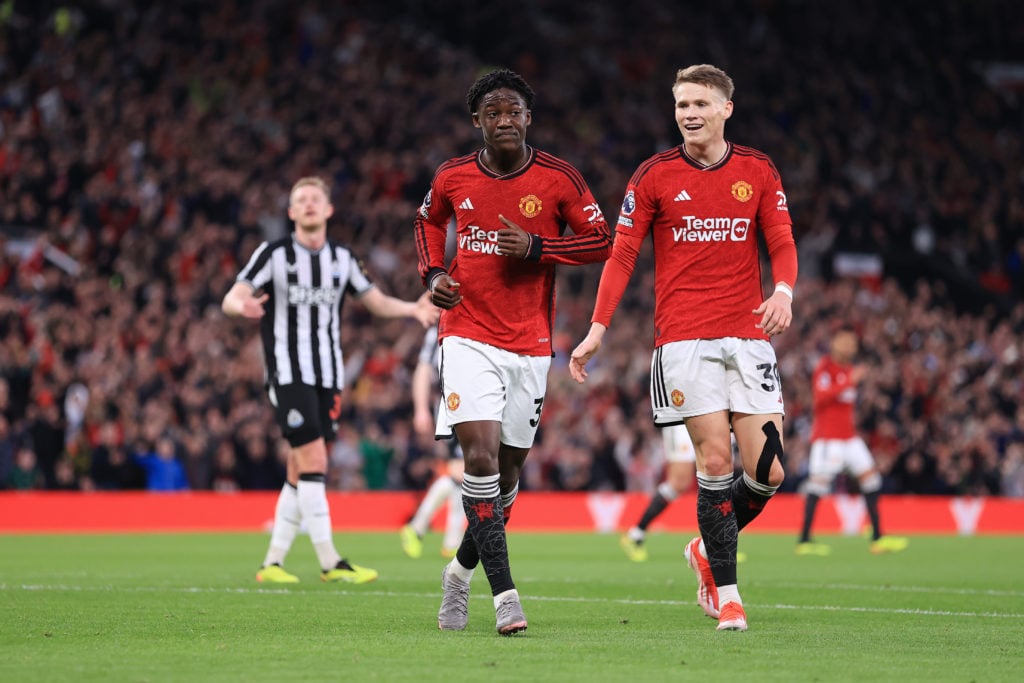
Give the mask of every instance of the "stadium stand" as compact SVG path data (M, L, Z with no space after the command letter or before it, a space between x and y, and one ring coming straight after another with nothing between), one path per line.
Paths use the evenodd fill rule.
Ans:
M322 173L334 186L333 236L351 245L383 290L408 299L420 293L410 222L438 162L478 145L461 100L480 69L499 63L521 71L538 89L536 143L580 167L609 217L616 215L627 176L640 160L677 142L668 92L677 67L707 60L728 70L738 85L729 138L762 149L778 163L788 192L801 259L794 328L776 341L786 390L789 491L798 486L806 454L811 371L835 323L857 324L871 371L861 397L862 429L883 471L886 492L1024 495L1024 110L1024 17L1013 2L829 3L727 1L706 9L648 0L587 6L555 0L519 3L513 27L495 5L455 2L152 2L113 0L76 6L52 2L3 3L0 33L0 487L62 489L158 488L148 454L169 449L191 489L274 489L283 478L280 442L264 399L258 342L245 322L226 320L217 307L245 255L262 239L285 234L287 189L297 176ZM636 330L651 330L650 269L640 264L586 388L574 386L565 368L569 352L587 328L600 266L562 273L555 359L541 431L522 484L532 490L650 490L658 481L661 455L648 408L649 337L638 347ZM371 322L367 313L351 305L344 334L350 379L342 432L332 452L332 486L342 489L422 487L425 445L412 437L408 384L422 332L413 324Z

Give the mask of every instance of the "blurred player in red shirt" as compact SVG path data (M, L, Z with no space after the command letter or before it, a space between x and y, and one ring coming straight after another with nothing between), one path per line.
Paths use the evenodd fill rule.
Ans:
M724 136L725 122L733 113L733 82L725 72L711 65L695 65L679 71L672 89L676 121L684 142L641 163L629 182L618 220L613 253L603 271L589 333L571 354L570 373L580 383L586 378L585 364L597 351L633 270L643 239L652 236L655 271L655 345L651 374L651 396L655 424L664 427L684 422L694 443L698 484L697 515L701 535L686 545L685 554L698 579L697 601L708 615L718 619L718 630L747 630L747 620L736 584L737 533L758 515L784 479L782 433L783 401L776 357L768 338L786 331L792 320L792 296L797 274L797 257L786 198L777 169L764 153L728 142ZM775 287L769 296L762 295L758 234L766 240ZM735 435L744 473L734 481L730 431Z
M420 273L436 305L443 309L439 323L442 406L436 432L443 437L454 431L464 452L463 503L469 526L455 557L442 572L443 595L437 623L442 630L462 630L467 624L470 577L478 562L483 565L494 599L497 632L505 636L525 630L527 623L510 570L504 524L518 491L519 474L539 426L551 358L555 306L554 283L556 264L576 265L604 261L612 248L607 222L585 181L572 165L525 143L535 94L520 75L501 69L479 78L465 98L475 126L481 130L484 146L474 153L449 160L439 167L414 223ZM445 240L452 218L456 224L456 255L445 263Z
M811 542L811 531L816 507L820 497L830 493L835 479L840 472L846 471L857 478L872 526L871 553L899 552L909 544L906 538L881 535L878 501L882 480L864 440L856 433L854 414L858 387L865 374L865 366L853 364L859 347L857 334L853 328L845 326L836 330L831 339L829 354L821 358L812 375L814 418L812 428L808 479L805 485L806 497L803 524L796 552L800 555L827 555L831 551L828 545Z

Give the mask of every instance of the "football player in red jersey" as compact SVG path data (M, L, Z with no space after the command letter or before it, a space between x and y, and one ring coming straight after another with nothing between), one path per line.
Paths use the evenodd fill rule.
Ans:
M630 527L620 539L620 546L628 558L635 562L645 562L649 557L644 543L648 527L678 497L690 489L695 473L695 455L692 441L684 425L674 425L661 428L663 441L665 462L665 477L649 500L647 505L636 525Z
M460 630L466 627L470 578L477 563L483 564L494 598L498 632L506 636L526 629L527 624L510 571L504 523L517 494L520 469L532 444L540 419L552 351L555 264L578 265L606 260L611 250L610 230L586 182L572 165L525 143L535 94L518 73L499 69L476 80L465 98L474 124L482 132L483 148L440 165L414 223L420 274L442 312L440 321L442 410L438 427L453 429L464 451L463 503L469 526L455 558L442 571L443 598L437 621L442 630ZM455 217L457 250L450 263L444 261L448 223Z
M800 539L795 552L800 555L827 555L831 551L828 545L811 542L811 530L816 507L820 497L829 493L835 479L840 472L847 471L857 478L872 526L872 541L869 548L872 553L899 552L908 546L907 538L881 535L878 501L882 478L866 445L856 431L854 417L857 388L864 376L865 366L854 364L859 345L856 330L844 325L834 332L830 342L830 353L822 357L812 374L814 417L811 433L811 444L804 516Z
M783 480L782 420L784 412L778 366L769 338L786 330L792 321L792 296L797 274L797 256L786 199L778 172L766 154L725 140L724 127L733 110L731 77L713 65L696 65L680 70L672 88L676 121L684 142L643 162L629 181L617 225L614 250L603 271L589 333L571 354L570 373L579 383L586 379L585 363L597 352L632 272L642 242L649 233L654 243L655 346L651 375L651 396L655 423L661 427L685 422L694 443L698 479L697 516L701 535L686 545L685 554L698 579L698 602L707 614L718 619L718 630L745 630L748 624L737 587L736 560L739 530L755 518ZM766 298L762 293L757 234L766 240L775 287ZM730 431L735 435L744 473L734 481Z

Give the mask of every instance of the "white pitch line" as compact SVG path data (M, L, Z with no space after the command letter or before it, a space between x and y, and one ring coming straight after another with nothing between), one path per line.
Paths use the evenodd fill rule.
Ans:
M59 584L22 584L18 585L0 584L0 591L130 592L147 593L163 592L201 594L236 594L269 595L314 594L299 588L218 588L190 587L164 588L152 586L147 587L95 586L78 586ZM747 607L758 609L804 610L862 613L896 614L914 616L930 616L1009 619L1024 619L1024 613L976 612L898 608L857 607L825 605L765 604L746 603ZM689 601L667 600L611 599L559 596L542 596L526 595L526 601L567 603L608 604L639 606L687 606L695 603ZM386 591L338 590L326 594L344 596L365 596L395 598L437 598L440 594L435 592L425 593ZM475 598L490 600L490 596L479 595ZM317 596L325 595L324 591L316 591Z
M1024 597L1024 591L1008 590L913 586L904 586L877 584L856 584L832 583L817 585L794 583L771 582L771 587L797 588L804 590L812 588L817 589L877 592L895 592L983 596L1004 597Z

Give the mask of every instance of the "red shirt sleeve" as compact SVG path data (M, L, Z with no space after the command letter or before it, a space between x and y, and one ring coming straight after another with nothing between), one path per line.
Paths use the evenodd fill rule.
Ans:
M792 221L788 207L788 201L777 169L770 160L766 160L765 182L771 190L764 193L758 211L759 222L765 238L771 263L774 283L784 282L792 289L795 285L798 272L797 253L792 233Z
M614 312L623 295L634 268L643 238L618 232L615 237L611 256L605 264L599 284L592 321L609 327Z
M797 251L790 223L773 225L766 228L764 233L772 269L773 282L785 282L791 289L795 287L798 271Z
M418 261L418 271L424 284L428 286L435 273L445 271L445 246L448 222L453 213L451 205L443 190L443 165L433 179L431 187L417 212L414 224L414 232Z
M597 202L588 190L566 201L562 214L573 234L566 236L541 238L536 235L531 235L534 244L528 259L536 253L540 262L573 265L579 265L607 260L612 247L611 233L606 220Z

